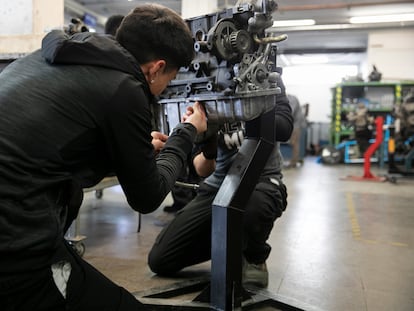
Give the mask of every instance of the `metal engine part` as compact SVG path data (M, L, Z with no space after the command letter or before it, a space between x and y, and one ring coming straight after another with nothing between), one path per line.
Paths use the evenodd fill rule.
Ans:
M286 35L275 37L269 36L265 30L273 24L272 13L277 7L276 1L271 0L239 2L235 7L216 13L191 18L186 21L193 34L194 40L195 57L189 68L181 68L175 80L172 81L160 97L158 103L154 108L157 129L168 134L180 120L187 106L196 101L201 102L206 109L209 124L239 121L249 121L272 109L275 105L275 95L281 92L277 84L278 76L276 65L277 43L286 39Z

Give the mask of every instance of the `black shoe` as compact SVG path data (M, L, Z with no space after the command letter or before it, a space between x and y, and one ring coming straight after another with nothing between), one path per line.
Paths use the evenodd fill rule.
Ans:
M249 263L247 262L245 258L243 258L243 268L242 281L243 285L252 285L261 288L266 288L268 285L269 274L268 273L266 262L257 264Z

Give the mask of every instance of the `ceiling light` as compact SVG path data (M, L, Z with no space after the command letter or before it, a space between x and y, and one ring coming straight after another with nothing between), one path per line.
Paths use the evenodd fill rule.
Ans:
M350 22L351 24L372 23L380 23L395 22L399 22L414 21L414 13L411 13L407 14L398 14L386 15L366 16L351 17Z
M288 20L274 21L273 23L273 27L285 27L302 26L306 26L315 25L315 20L311 19L302 19L300 20Z

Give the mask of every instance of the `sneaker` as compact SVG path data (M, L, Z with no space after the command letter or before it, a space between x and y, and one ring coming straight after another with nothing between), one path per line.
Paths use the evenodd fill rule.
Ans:
M268 279L269 277L266 262L257 264L252 263L248 263L244 258L243 261L243 270L242 281L243 285L251 285L262 288L267 288L268 284Z

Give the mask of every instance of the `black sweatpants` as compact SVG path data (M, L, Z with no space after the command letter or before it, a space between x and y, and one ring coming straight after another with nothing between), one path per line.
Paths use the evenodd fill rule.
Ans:
M181 210L177 213L175 218L161 232L157 238L148 256L148 264L152 271L161 275L171 275L186 267L210 260L211 256L211 238L212 210L211 206L218 190L204 183L203 182L196 197ZM260 181L256 186L247 203L244 214L243 235L243 253L247 261L253 263L263 263L269 256L271 248L266 242L273 227L274 222L282 213L285 209L287 204L287 195L286 188L280 180L265 179Z
M63 241L61 246L53 256L53 262L55 263L63 261L71 263L71 271L67 286L67 293L65 299L55 284L50 267L28 273L21 273L18 275L0 275L0 310L5 311L53 311L57 310L74 311L122 311L143 310L142 304L131 294L123 288L118 286L107 278L84 260L78 256L67 243Z

